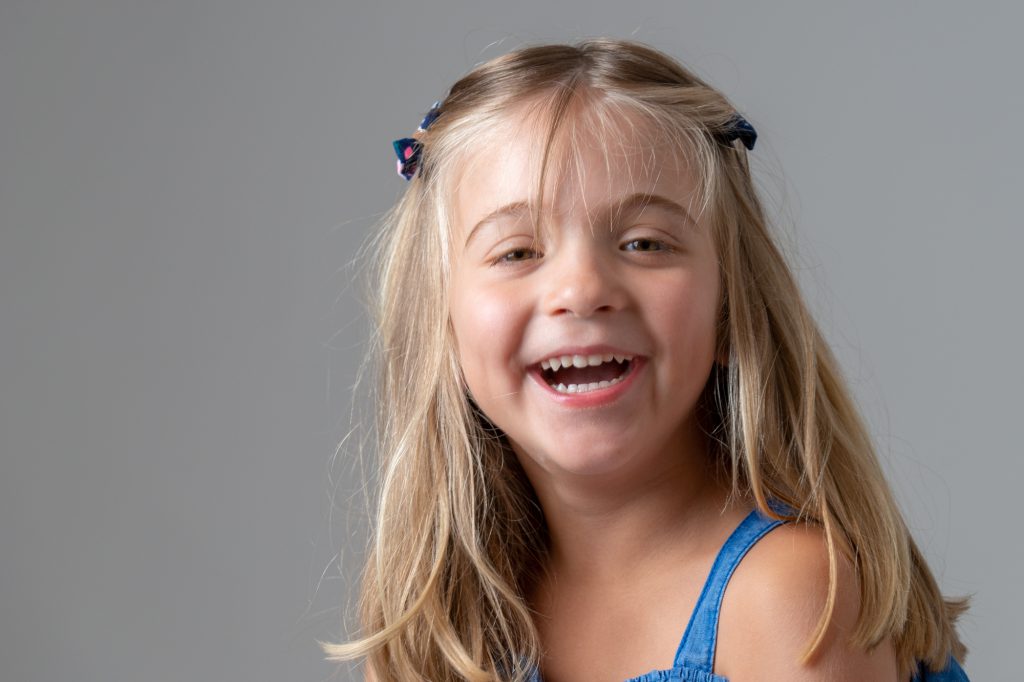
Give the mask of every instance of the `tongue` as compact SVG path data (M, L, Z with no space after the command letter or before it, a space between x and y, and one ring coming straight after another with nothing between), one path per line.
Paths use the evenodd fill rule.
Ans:
M586 384L612 380L622 375L626 366L613 361L596 366L590 366L579 368L571 366L557 370L554 374L553 383L566 385L573 384Z

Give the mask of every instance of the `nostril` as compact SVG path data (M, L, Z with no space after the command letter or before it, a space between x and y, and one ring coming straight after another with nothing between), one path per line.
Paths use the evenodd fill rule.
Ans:
M550 314L560 315L570 314L576 317L588 317L597 313L612 312L622 308L626 302L625 292L613 275L603 276L596 274L586 278L572 278L552 287L547 298L546 307Z
M558 307L552 312L555 314L567 314L579 317L588 317L597 313L612 312L616 310L616 305L604 304L594 306L581 303L577 303L571 305Z

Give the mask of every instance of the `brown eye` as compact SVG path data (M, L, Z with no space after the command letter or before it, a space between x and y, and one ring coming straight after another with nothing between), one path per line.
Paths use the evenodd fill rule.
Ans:
M521 262L535 258L539 255L535 250L528 248L517 248L509 251L498 257L494 262L499 265Z
M652 239L640 238L631 240L623 245L624 250L629 251L649 252L654 251L660 251L665 250L666 246L662 241Z

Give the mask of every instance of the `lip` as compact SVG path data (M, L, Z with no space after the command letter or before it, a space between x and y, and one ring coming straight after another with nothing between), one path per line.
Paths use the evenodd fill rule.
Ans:
M606 388L580 393L560 393L547 383L539 366L539 362L531 366L528 373L541 390L551 399L561 406L576 409L582 409L600 407L613 403L630 390L646 367L647 362L644 356L634 355L630 363L629 371L623 380ZM606 347L590 347L586 349L581 349L574 351L560 351L556 354L614 354L627 355L632 354ZM597 350L600 348L608 348L607 350ZM555 357L554 353L548 357ZM583 351L589 349L589 353Z

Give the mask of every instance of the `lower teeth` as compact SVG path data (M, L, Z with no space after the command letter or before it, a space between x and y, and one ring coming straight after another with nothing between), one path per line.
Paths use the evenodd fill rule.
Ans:
M570 384L567 386L561 383L553 386L556 391L562 393L583 393L601 389L617 384L623 380L623 376L619 376L609 381L604 381L585 384Z

